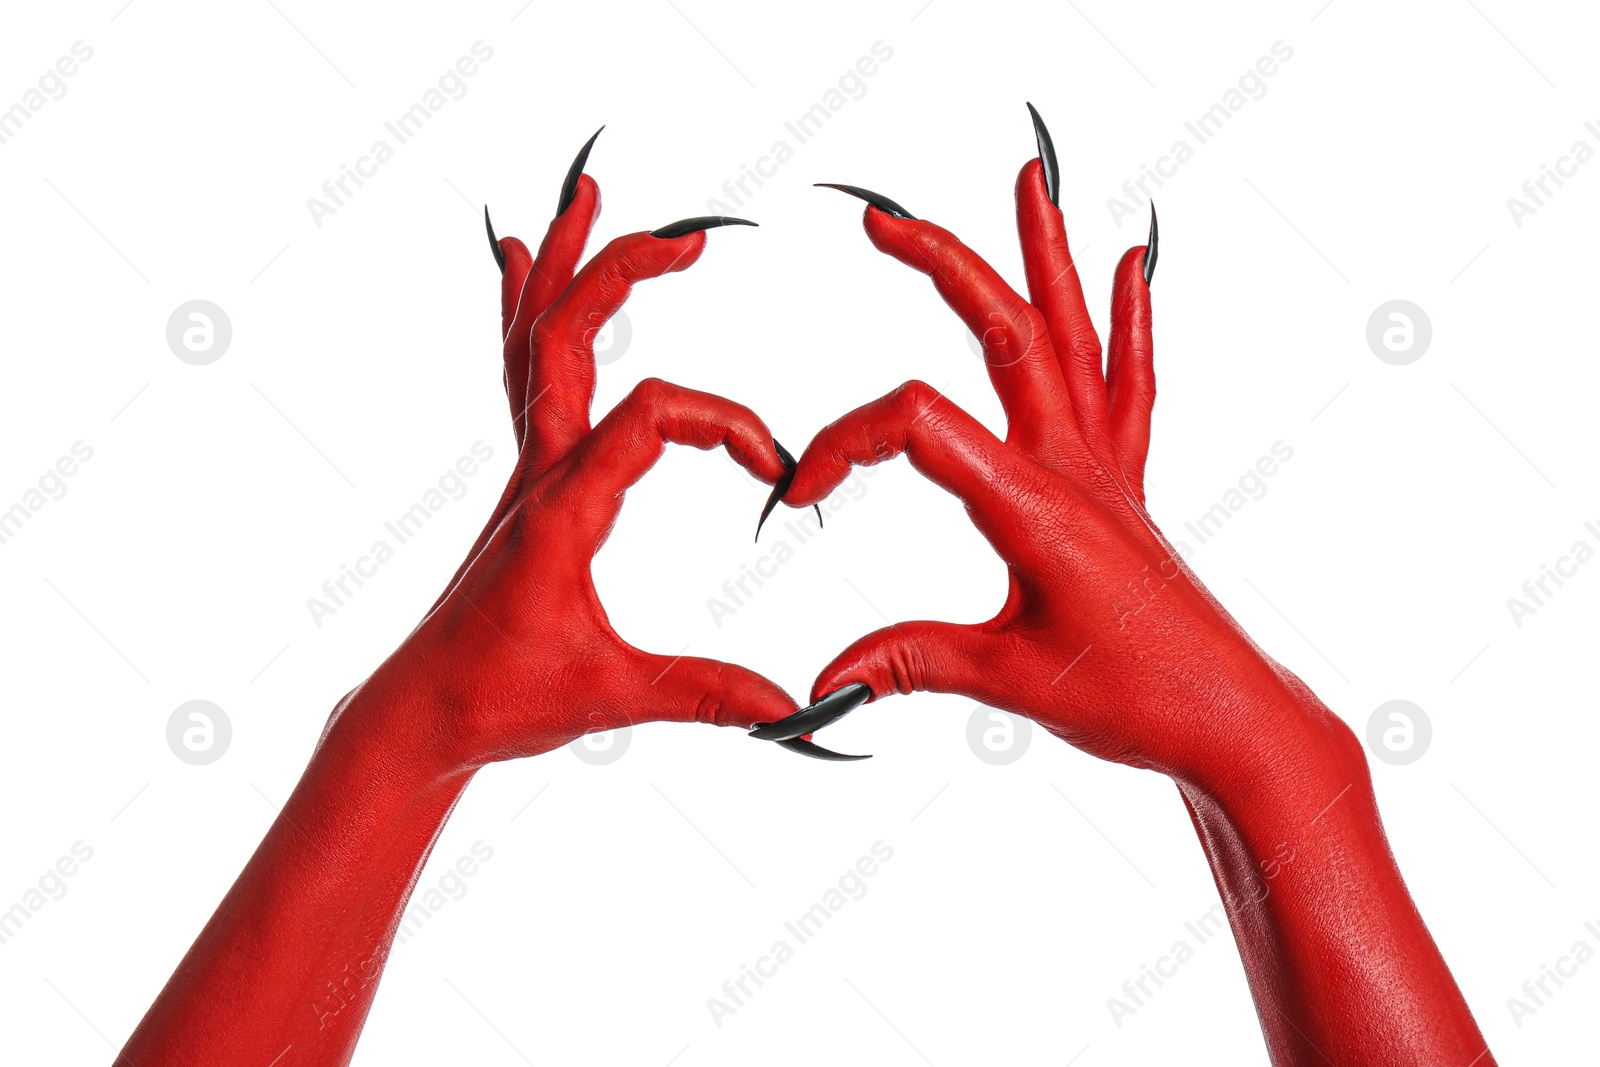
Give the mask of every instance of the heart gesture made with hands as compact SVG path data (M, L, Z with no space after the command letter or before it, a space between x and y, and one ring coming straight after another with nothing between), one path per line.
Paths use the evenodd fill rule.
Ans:
M1085 302L1059 204L1059 172L1050 135L1030 104L1038 150L1016 178L1015 199L1027 298L949 231L862 187L830 186L867 202L862 225L875 248L923 274L976 337L1008 422L1003 440L929 385L913 380L827 424L795 460L751 409L712 394L648 378L593 424L594 338L639 281L689 269L705 251L708 230L753 222L713 215L616 238L578 266L600 208L599 186L584 171L594 137L574 160L538 251L486 227L501 279L504 380L519 455L492 516L442 595L400 647L333 710L309 767L255 854L125 1046L121 1062L172 1065L346 1064L354 1051L400 919L434 842L472 776L488 763L545 753L588 733L656 720L736 726L805 756L852 761L815 743L814 733L866 703L914 691L952 692L1029 718L1091 755L1170 776L1194 824L1237 940L1274 1064L1493 1066L1493 1058L1401 878L1382 831L1363 750L1351 730L1294 675L1265 654L1187 568L1146 509L1144 477L1155 394L1150 286L1159 256L1153 205L1147 244L1127 250L1116 264L1105 353ZM593 582L590 563L617 520L625 495L671 444L720 449L773 490L766 506L815 507L860 466L904 456L922 474L956 497L1008 568L1008 593L999 614L980 624L904 621L858 639L819 672L804 710L774 682L738 665L634 649L612 629Z

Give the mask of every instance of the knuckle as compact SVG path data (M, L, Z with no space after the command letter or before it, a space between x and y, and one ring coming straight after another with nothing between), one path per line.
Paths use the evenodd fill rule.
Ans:
M901 413L909 417L914 417L936 399L938 395L936 390L921 379L912 379L905 382L894 390L894 401Z
M923 689L922 680L925 676L924 663L914 643L904 643L889 647L886 652L884 665L892 679L894 690L903 696Z
M547 311L536 318L531 331L531 343L535 351L548 350L563 341L563 332L557 322L557 316L551 314Z
M631 408L637 411L649 413L659 412L670 398L671 386L661 378L651 376L642 379L629 394L627 399Z
M701 691L696 701L693 716L694 721L698 723L720 726L727 724L728 716L725 706L724 695L728 681L728 667L719 664L711 669L702 681Z

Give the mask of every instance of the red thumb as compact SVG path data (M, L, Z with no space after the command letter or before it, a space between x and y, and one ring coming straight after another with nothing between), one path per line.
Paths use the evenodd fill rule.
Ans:
M759 722L775 722L798 710L798 705L783 689L763 676L744 667L715 660L693 657L652 656L646 662L648 690L643 701L652 717L663 721L692 722L748 728Z
M974 626L932 621L915 621L896 624L860 638L825 667L813 685L811 697L813 701L849 683L863 683L871 689L875 700L892 693L908 694L917 690L975 696L980 688L988 689L991 682L981 665L987 658L983 653L992 636Z

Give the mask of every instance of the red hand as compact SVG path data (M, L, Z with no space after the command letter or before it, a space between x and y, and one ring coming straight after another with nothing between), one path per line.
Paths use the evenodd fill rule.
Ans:
M1402 882L1382 832L1363 754L1351 731L1286 670L1265 656L1184 565L1144 508L1143 476L1155 390L1145 249L1131 248L1116 267L1110 357L1104 372L1062 223L1036 160L1023 167L1016 188L1018 223L1032 303L1019 297L991 267L944 229L909 217L873 193L863 223L873 245L924 274L983 344L988 372L1007 416L1005 442L927 385L914 381L826 426L803 453L784 502L800 508L827 497L856 464L875 464L903 452L918 470L964 501L974 522L1009 566L1009 593L1000 614L980 625L904 622L858 640L820 673L812 698L863 682L878 696L922 690L956 693L1033 718L1070 743L1106 758L1173 776L1207 853L1243 957L1274 1064L1492 1065L1492 1057Z
M502 285L506 385L520 448L518 463L493 518L439 604L368 686L411 688L417 663L451 663L445 681L426 679L442 706L465 709L446 729L459 734L455 757L467 765L547 751L587 733L654 719L743 725L792 710L792 701L776 685L745 669L711 660L650 655L628 646L610 627L592 584L588 565L617 518L624 492L656 462L668 442L704 448L724 446L736 461L769 484L785 472L769 432L754 412L718 397L647 378L592 430L588 419L595 383L593 339L640 280L686 269L700 257L707 239L703 231L666 239L640 232L615 239L572 276L599 205L598 186L582 174L569 207L553 222L536 258L514 237L500 241L506 264Z
M654 719L746 726L787 716L796 706L776 685L745 669L709 660L655 656L630 647L611 628L591 582L590 562L617 517L624 492L654 464L668 442L723 448L758 478L773 484L785 471L768 430L750 410L718 397L647 379L592 430L593 334L621 307L634 282L691 266L705 248L705 233L663 238L641 233L616 239L573 275L598 207L598 188L584 175L535 256L511 237L502 242L506 382L519 449L517 465L489 523L439 602L393 655L335 709L308 768L257 851L128 1041L119 1062L226 1067L275 1063L282 1067L348 1063L369 1009L404 907L441 828L475 771L485 763L548 751L587 733Z

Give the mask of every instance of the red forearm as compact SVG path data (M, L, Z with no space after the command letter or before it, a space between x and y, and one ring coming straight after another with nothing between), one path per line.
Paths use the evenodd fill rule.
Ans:
M370 727L377 718L357 691L337 712L302 778L249 863L184 958L124 1048L125 1059L137 1064L276 1065L347 1064L368 1012L403 909L433 843L470 777L470 771L442 777L417 770L416 754Z
M1258 767L1239 766L1207 783L1179 782L1221 893L1250 983L1273 1063L1281 1067L1333 1063L1379 1067L1452 1064L1462 1067L1492 1067L1494 1062L1463 998L1405 886L1382 828L1363 751L1352 732L1306 692L1284 697L1300 730L1274 736Z

